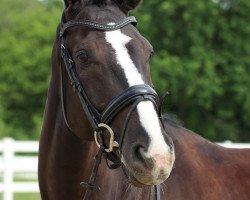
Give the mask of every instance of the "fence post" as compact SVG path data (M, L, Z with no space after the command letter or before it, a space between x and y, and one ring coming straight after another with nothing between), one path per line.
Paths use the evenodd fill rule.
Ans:
M13 150L14 140L10 138L4 138L3 143L3 161L4 165L3 172L3 200L13 200L13 193L12 189L13 183L13 160L14 152Z

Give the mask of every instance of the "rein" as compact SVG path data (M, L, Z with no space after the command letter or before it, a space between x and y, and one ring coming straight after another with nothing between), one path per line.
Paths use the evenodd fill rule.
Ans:
M102 31L111 31L119 29L130 24L135 26L137 21L136 21L135 17L128 17L117 23L108 24L101 24L90 21L74 21L65 22L64 14L62 15L60 32L61 44L61 56L73 89L77 93L83 109L94 131L94 138L99 150L95 158L95 162L89 181L80 183L80 185L87 188L83 199L89 199L90 195L90 190L95 190L99 191L100 189L96 184L96 178L99 166L103 157L106 159L107 166L111 169L115 169L121 166L122 164L119 157L113 151L114 148L119 148L120 155L122 152L122 145L124 136L131 116L139 103L143 101L151 101L154 105L159 114L161 112L160 105L158 96L154 89L150 86L145 84L137 85L129 87L113 99L101 113L94 107L84 90L84 88L77 75L74 61L71 56L65 45L66 31L72 27L77 26L82 26ZM115 134L109 125L119 112L130 104L131 106L128 112L118 141L115 140ZM72 132L73 131L68 122L65 109L64 96L64 89L63 68L61 63L60 76L62 110L65 123L68 129ZM104 133L105 129L110 135L109 145L106 145L104 141ZM160 190L159 186L154 186L156 200L160 200ZM110 165L108 161L112 162Z

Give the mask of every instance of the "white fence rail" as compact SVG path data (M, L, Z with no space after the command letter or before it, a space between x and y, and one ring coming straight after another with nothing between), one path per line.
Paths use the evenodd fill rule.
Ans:
M222 143L216 143L224 147L231 148L241 148L239 149L246 148L250 148L250 143L233 143L230 141L226 141Z
M16 192L20 193L27 192L27 193L32 192L39 192L39 189L37 179L37 168L38 160L37 156L38 148L38 141L15 141L10 138L4 138L0 143L0 156L2 152L2 156L0 158L0 173L2 176L2 182L0 182L0 192L3 196L2 200L13 200L13 194ZM33 179L36 179L33 181L27 181L27 177L30 174L34 176ZM26 179L26 181L14 181L14 178L21 179L21 180ZM19 174L19 178L13 175L16 173ZM21 155L24 154L31 153L31 155ZM20 176L21 174L25 175L26 173L26 178L24 176Z
M3 196L2 200L13 200L13 195L15 192L22 193L39 192L39 189L37 181L37 168L38 160L37 156L38 148L38 141L16 141L10 138L4 138L0 143L0 175L2 174L2 177L0 176L0 192ZM35 181L15 181L14 178L15 173L27 173L35 175ZM220 145L230 148L250 148L250 143L234 143L227 141L223 143L217 143ZM32 155L20 155L20 153L32 153Z

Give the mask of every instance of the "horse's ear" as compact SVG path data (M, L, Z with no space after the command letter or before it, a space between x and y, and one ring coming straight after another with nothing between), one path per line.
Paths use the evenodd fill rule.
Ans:
M118 0L118 1L120 4L120 6L124 13L125 11L126 15L129 11L134 9L140 4L142 0Z
M64 0L65 8L72 7L72 5L73 5L79 0Z
M72 18L80 11L81 7L82 7L86 4L88 0L64 0L65 6L65 14L64 12L66 19L70 19Z
M71 8L75 5L83 5L89 0L64 0L65 6L66 9Z

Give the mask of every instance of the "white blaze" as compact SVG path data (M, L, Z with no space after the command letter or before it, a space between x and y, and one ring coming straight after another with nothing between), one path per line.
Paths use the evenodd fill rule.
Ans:
M143 101L138 104L137 109L139 117L139 121L144 128L148 134L150 139L150 142L147 154L150 157L158 154L162 154L169 153L169 146L165 142L161 130L157 114L151 101ZM117 62L120 65L124 72L129 86L139 85L140 84L145 84L141 76L133 62L130 56L126 47L126 44L131 41L131 38L124 34L119 30L109 31L105 32L106 37L106 41L110 44L115 51Z

